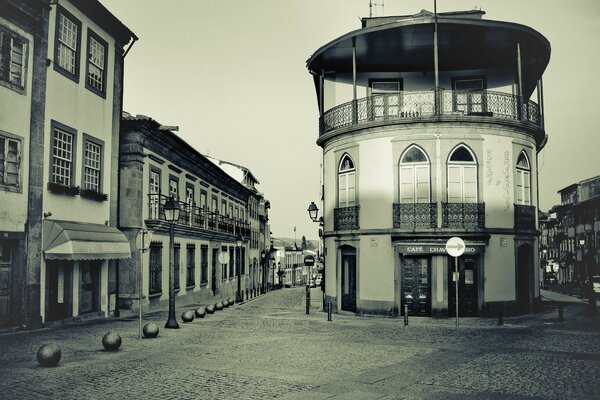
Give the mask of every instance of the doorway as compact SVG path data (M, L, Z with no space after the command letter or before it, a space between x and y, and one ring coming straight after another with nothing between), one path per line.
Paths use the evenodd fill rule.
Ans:
M100 301L99 295L100 289L100 276L101 262L96 260L92 261L79 261L80 271L80 280L79 303L79 314L91 313L100 311L99 307Z
M530 303L531 305L530 296L531 292L530 287L530 271L532 271L533 256L532 245L526 244L519 247L517 251L517 283L516 281L517 289L517 313L522 314L530 313Z
M459 302L458 306L459 312L459 316L478 316L478 292L479 288L478 279L478 256L462 256L458 258L458 270L459 274L458 289ZM456 284L453 273L455 272L455 257L448 257L448 312L449 316L456 317Z
M342 270L341 275L341 285L342 299L341 310L348 311L356 312L356 250L352 247L342 247L341 252L342 250L341 266Z
M213 296L216 296L218 291L217 284L217 266L219 253L220 249L218 248L213 248L212 251L211 272L211 287L213 294Z
M0 243L0 325L8 323L11 316L11 302L12 280L13 250L13 241L3 240Z
M71 300L72 293L71 289L72 285L72 274L73 262L64 260L46 260L46 269L46 321L52 321L64 319L72 315L71 309L72 299Z
M431 315L431 298L430 257L425 257L401 256L400 262L402 267L401 274L401 315L404 315L405 306L408 306L408 315L421 316L427 316Z

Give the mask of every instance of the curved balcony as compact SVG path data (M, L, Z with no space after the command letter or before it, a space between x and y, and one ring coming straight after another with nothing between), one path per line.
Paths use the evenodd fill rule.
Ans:
M485 90L454 90L436 89L428 91L404 92L385 94L379 94L349 102L339 105L323 113L320 119L320 136L339 129L353 126L357 128L375 123L390 124L417 119L437 118L448 115L463 117L487 117L520 121L542 128L542 119L538 105L531 101L523 102L521 97L505 93Z

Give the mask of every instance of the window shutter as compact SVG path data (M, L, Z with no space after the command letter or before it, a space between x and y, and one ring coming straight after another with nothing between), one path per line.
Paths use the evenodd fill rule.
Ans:
M523 178L524 173L525 172L521 170L517 170L516 179L516 203L520 205L520 204L524 204L524 200L523 196L524 192L523 184L524 176Z
M400 167L400 203L414 203L415 198L414 191L415 184L414 181L414 171L413 167Z
M463 166L464 188L463 203L477 203L477 185L476 166Z
M461 166L449 165L448 168L448 203L462 203L462 191Z
M415 166L416 184L416 203L430 203L429 182L429 166Z
M523 200L525 205L531 205L530 192L530 173L527 171L523 171Z

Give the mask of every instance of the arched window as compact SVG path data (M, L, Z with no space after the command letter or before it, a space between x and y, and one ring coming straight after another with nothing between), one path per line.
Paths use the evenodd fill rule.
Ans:
M477 203L477 162L471 150L466 146L461 144L451 152L448 162L448 203Z
M338 205L340 208L345 207L351 207L356 205L356 183L355 166L351 157L347 154L345 154L340 161L338 173Z
M425 152L414 144L405 151L400 160L399 171L399 197L400 203L430 203L430 163Z
M531 170L529 161L525 151L521 151L517 161L516 170L516 175L515 179L516 183L516 204L523 205L531 205L530 175L530 170Z

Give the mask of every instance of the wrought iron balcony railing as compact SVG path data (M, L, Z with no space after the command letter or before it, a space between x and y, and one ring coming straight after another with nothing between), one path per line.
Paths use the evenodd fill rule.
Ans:
M359 206L355 206L351 207L335 208L334 211L334 230L353 230L360 229L359 224Z
M484 228L485 226L485 203L442 203L442 228L448 228L469 229Z
M180 225L185 225L217 232L224 233L246 237L250 236L250 224L246 222L226 216L183 202L179 201L180 213L178 221L175 222ZM153 220L164 220L164 205L168 198L167 196L159 194L149 194L148 212L148 219Z
M435 228L437 225L437 207L436 203L395 203L393 206L393 227L396 228L406 229L427 228Z
M535 216L536 208L533 206L525 205L521 205L515 204L514 219L514 225L515 229L535 229Z
M359 125L377 121L392 122L415 118L424 118L447 115L482 116L516 120L529 122L541 127L542 123L539 106L531 101L524 102L520 96L499 92L484 90L454 90L436 89L429 91L403 92L388 94L379 94L349 102L339 105L325 112L320 119L320 135L342 128L353 125Z

